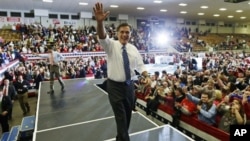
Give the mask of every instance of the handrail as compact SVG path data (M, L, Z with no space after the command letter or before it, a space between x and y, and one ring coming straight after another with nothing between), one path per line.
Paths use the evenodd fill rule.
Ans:
M86 52L70 53L60 53L66 58L70 58L83 57L98 56L106 56L106 53L103 51L98 51L96 52ZM38 56L34 54L23 54L26 58L28 60L44 59L44 58L40 56L47 56L48 53L40 53L39 56ZM144 55L149 54L166 54L169 53L165 50L153 50L149 52L143 51L145 50L139 50L140 54Z

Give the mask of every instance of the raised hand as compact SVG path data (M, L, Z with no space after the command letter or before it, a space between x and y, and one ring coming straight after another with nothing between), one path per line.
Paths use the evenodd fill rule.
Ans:
M99 2L95 4L95 8L94 6L93 9L95 16L96 21L104 21L110 13L109 11L104 12L102 3L99 3Z

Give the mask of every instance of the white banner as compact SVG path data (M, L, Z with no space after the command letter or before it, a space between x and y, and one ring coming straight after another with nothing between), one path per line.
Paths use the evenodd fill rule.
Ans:
M76 25L77 22L76 21L68 20L66 21L64 21L63 24L66 25Z
M5 22L5 17L0 17L0 22Z

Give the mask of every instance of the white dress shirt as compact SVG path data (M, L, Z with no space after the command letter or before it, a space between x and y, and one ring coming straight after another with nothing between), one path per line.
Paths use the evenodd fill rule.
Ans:
M107 54L107 58L108 74L108 78L114 81L120 82L124 82L125 80L125 75L123 62L122 53L122 46L123 46L119 41L111 39L107 36L106 39L100 39L100 44L104 49L104 50ZM135 71L134 73L135 68L138 72L142 73L144 71L146 71L141 55L135 46L129 43L127 43L126 46L126 50L129 58L130 68L131 77L132 79L135 75Z
M61 61L65 59L64 58L60 53L56 51L52 51L53 57L54 60L53 60L55 64L57 64Z

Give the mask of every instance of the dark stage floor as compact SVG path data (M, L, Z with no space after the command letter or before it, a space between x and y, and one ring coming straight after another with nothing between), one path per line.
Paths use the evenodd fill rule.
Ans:
M66 87L65 92L61 92L58 82L55 82L55 92L53 95L47 94L49 87L49 82L42 82L40 92L38 99L37 108L35 129L33 137L33 141L99 141L108 140L112 141L116 135L116 126L112 110L108 100L108 94L95 85L100 84L105 80L100 79L98 80L76 79L71 80L65 80ZM131 137L131 141L161 141L165 140L172 141L188 141L193 139L186 136L177 130L168 125L159 126L150 120L142 114L138 112L134 112L132 115L131 125L129 131Z

